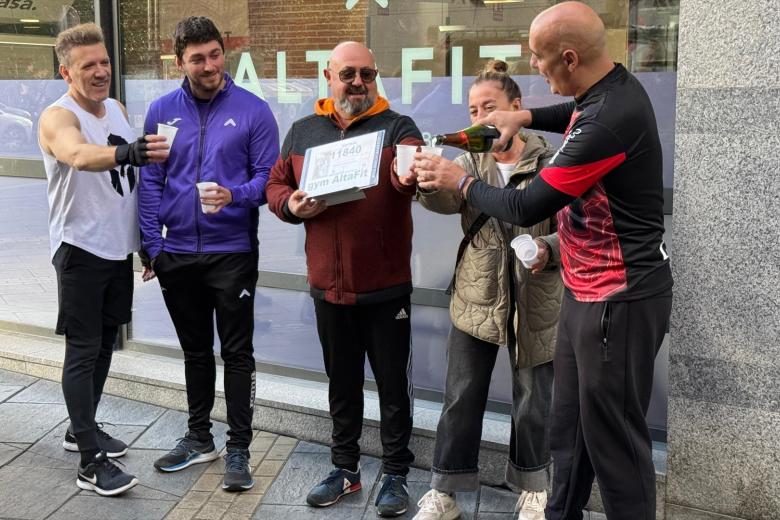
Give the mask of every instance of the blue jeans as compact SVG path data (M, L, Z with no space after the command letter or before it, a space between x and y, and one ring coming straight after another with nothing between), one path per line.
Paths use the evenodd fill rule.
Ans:
M448 493L473 491L479 488L478 461L483 419L491 378L499 346L476 338L453 327L448 338L448 361L444 405L438 425L432 470L432 488ZM543 491L549 486L551 461L549 438L549 425L553 376L552 362L521 369L515 367L514 348L510 348L513 394L511 435L506 472L506 483L515 491Z

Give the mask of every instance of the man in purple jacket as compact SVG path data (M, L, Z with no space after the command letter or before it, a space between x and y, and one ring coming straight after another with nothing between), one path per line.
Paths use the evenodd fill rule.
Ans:
M224 368L224 387L229 428L223 489L240 492L254 486L248 464L255 385L255 366L252 341L254 320L253 309L258 259L258 207L266 202L265 187L270 169L279 154L278 127L266 102L236 85L225 71L224 45L220 33L211 20L204 17L190 17L178 22L173 36L177 67L186 75L181 88L152 102L147 115L144 132L156 135L158 123L177 127L167 162L144 167L140 177L139 216L143 247L160 282L162 293L184 353L186 383L189 411L188 431L173 450L153 463L159 471L172 472L219 457L212 439L210 413L214 403L216 370L213 349L213 318L215 310ZM200 196L196 184L203 182L215 182Z

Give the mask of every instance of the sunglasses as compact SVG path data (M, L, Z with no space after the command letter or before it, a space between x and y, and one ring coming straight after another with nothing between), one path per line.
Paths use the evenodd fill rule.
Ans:
M372 83L376 78L379 70L365 67L358 70L353 67L346 67L338 72L339 79L344 83L348 84L353 82L359 73L360 78L363 83Z

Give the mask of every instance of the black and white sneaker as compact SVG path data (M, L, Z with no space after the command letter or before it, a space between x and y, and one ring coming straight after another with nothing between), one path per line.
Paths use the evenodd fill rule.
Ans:
M212 440L204 441L199 440L192 432L188 432L186 436L180 439L177 445L167 454L158 459L154 462L154 466L157 470L165 472L173 472L181 470L193 464L209 462L217 459L219 455Z
M94 491L100 495L105 496L115 496L123 493L138 484L138 480L135 476L125 473L108 458L105 452L100 452L95 457L92 462L83 467L79 466L78 470L77 485L80 489Z
M244 491L252 488L254 484L249 464L249 454L248 450L233 448L228 448L227 454L224 456L225 460L225 473L222 488L227 491Z
M109 458L119 458L126 454L128 450L127 444L120 440L113 437L103 430L103 423L97 423L97 431L99 448L106 453ZM66 431L62 445L66 451L77 452L79 451L75 436L70 432L70 425Z

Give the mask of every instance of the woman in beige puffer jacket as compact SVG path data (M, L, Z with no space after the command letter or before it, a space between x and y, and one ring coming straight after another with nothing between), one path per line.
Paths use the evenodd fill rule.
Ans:
M506 472L506 483L519 494L518 507L522 518L542 518L549 478L549 420L553 376L552 359L563 287L558 267L560 258L554 219L549 219L530 228L521 228L490 218L480 229L466 248L456 268L450 310L453 325L448 340L448 363L444 405L438 427L432 471L432 488L420 502L420 511L415 518L422 520L456 517L457 508L453 493L475 491L479 488L478 460L482 423L492 374L499 347L509 347L513 392L511 437ZM542 136L524 132L514 137L510 150L502 153L462 154L455 160L466 172L492 185L503 187L511 180L518 190L524 188L542 168L553 152ZM478 76L469 93L469 104L472 121L494 110L520 110L521 90L507 73L505 62L492 60ZM481 213L456 194L445 192L426 192L418 189L418 201L430 211L447 214L460 213L464 235ZM531 234L540 249L532 271L524 267L510 246L511 239L520 234Z

